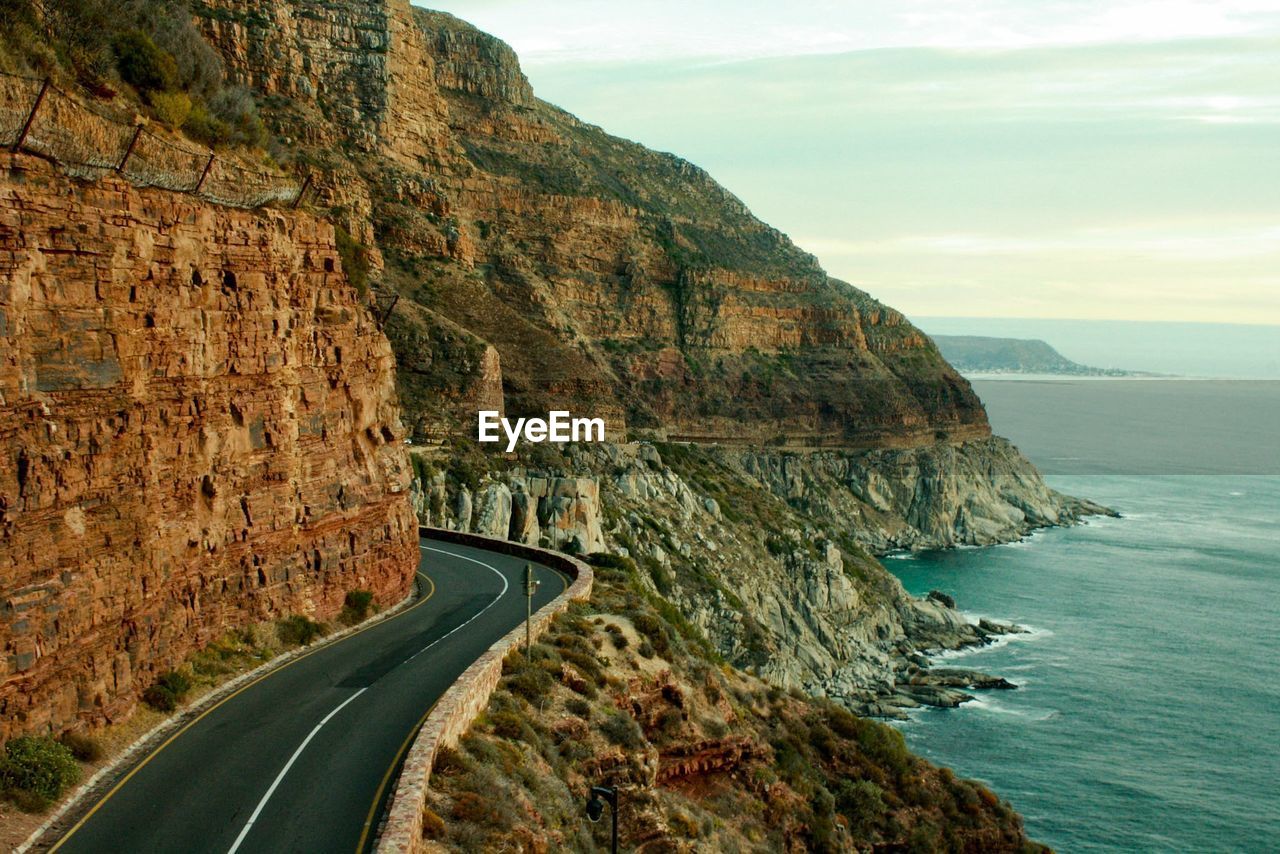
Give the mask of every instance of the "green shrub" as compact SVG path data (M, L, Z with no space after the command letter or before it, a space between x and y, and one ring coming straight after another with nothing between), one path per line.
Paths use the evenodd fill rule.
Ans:
M163 712L172 712L177 708L178 700L171 692L158 685L152 685L145 690L142 696L142 700L153 709Z
M190 691L193 686L190 678L183 673L176 671L169 671L164 673L158 678L157 682L176 695L181 697Z
M525 734L525 722L521 716L513 712L504 711L495 713L489 716L489 721L494 734L504 738L513 739L523 739Z
M223 130L223 135L216 143L239 145L263 148L270 142L270 135L257 110L257 105L252 93L246 88L236 86L220 88L210 99L209 111L213 118Z
M192 687L192 682L186 675L175 671L169 671L160 675L155 683L147 688L144 692L142 698L145 703L159 711L170 712L175 710Z
M571 697L565 701L565 709L578 717L589 720L591 716L592 707L588 702L577 697Z
M454 819L459 821L480 824L492 824L497 820L498 815L490 799L473 792L462 792L455 799L450 813Z
M887 811L883 798L883 790L873 782L866 780L855 781L844 779L838 783L835 794L836 808L848 820L850 829L858 836L866 836L883 821Z
M348 592L345 597L344 606L339 619L346 625L354 625L364 620L369 614L372 605L373 594L370 590L356 589Z
M562 659L573 665L589 679L598 685L602 682L603 674L599 661L594 654L573 649L566 649L561 652Z
M279 636L282 643L289 646L305 646L324 633L324 627L319 623L303 615L292 615L277 622Z
M66 790L80 779L81 771L70 749L52 738L27 736L14 739L6 743L4 756L0 761L0 782L8 797L24 809L35 811L44 809L59 799Z
M362 298L368 294L370 265L368 249L340 225L335 225L335 244L348 280Z
M169 91L176 88L178 75L177 65L173 56L157 47L148 34L139 30L130 30L117 35L112 45L116 58L116 66L121 78L142 93Z
M657 591L664 596L668 596L673 592L675 585L675 578L672 572L656 560L649 559L644 562Z
M629 643L628 639L620 626L615 623L608 623L605 627L606 632L608 632L615 647L620 650L625 649Z
M585 557L586 561L596 568L598 577L602 580L610 580L625 581L635 578L637 573L636 563L630 558L621 555L606 553L593 553Z
M508 690L530 702L536 701L551 691L554 685L554 681L549 673L537 667L526 666L518 672L510 676L504 678L503 683Z
M455 748L442 747L437 752L433 765L433 775L441 775L445 776L464 773L470 770L471 761Z
M432 810L424 807L422 819L422 835L424 839L440 839L445 835L446 827L444 820L436 813Z
M680 711L674 708L669 708L662 711L655 722L654 727L655 731L665 737L670 738L677 734L684 721L684 716Z
M148 99L157 118L171 129L178 129L185 124L192 110L192 100L187 94L180 92L157 92L149 93Z
M600 725L600 730L607 740L619 746L630 749L635 749L644 746L644 737L637 723L627 713L615 712L609 714Z
M210 112L206 104L197 101L192 103L190 110L182 126L187 135L196 140L212 147L224 144L228 141L231 135L231 130L228 125Z
M84 733L74 732L64 733L60 741L68 748L76 759L86 762L94 762L100 760L105 755L105 751L100 741Z

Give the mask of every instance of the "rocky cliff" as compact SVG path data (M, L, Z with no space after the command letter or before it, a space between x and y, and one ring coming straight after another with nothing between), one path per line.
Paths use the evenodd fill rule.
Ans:
M198 14L234 79L263 93L264 116L317 166L320 202L363 244L376 293L392 310L388 324L414 441L449 438L453 455L424 456L413 499L423 521L577 551L622 550L650 568L655 590L680 605L735 663L758 667L773 680L839 696L868 710L909 682L910 652L982 640L954 611L911 599L867 552L1007 541L1038 527L1069 522L1097 508L1054 493L1011 445L991 436L982 405L927 338L895 311L824 273L817 263L692 164L612 136L537 99L508 46L450 16L412 8L401 0L327 5L283 1L264 11L241 0L208 0ZM705 447L609 444L564 460L460 464L480 406L536 416L554 407L608 418L612 439L640 437Z
M1100 508L1060 496L1024 470L1015 451L1001 440L988 440L974 450L947 446L926 450L800 453L666 443L570 447L565 454L502 462L479 455L470 463L419 450L412 501L423 523L582 553L610 552L633 560L641 572L637 583L676 606L726 660L782 686L831 697L862 713L892 716L920 704L950 706L964 701L967 685L1004 686L981 674L935 674L926 663L927 652L988 643L1003 627L972 624L944 598L915 598L871 554L888 549L1004 541L1031 527L1068 523Z
M407 594L417 561L416 532L408 498L409 470L395 396L392 351L342 271L331 226L309 215L221 209L183 195L133 188L120 180L74 183L37 158L6 155L0 162L0 487L0 739L15 731L62 730L81 720L99 722L121 718L157 675L230 628L291 613L332 617L350 589L370 589L384 605Z
M318 166L322 200L367 245L383 299L401 295L388 328L400 361L400 384L415 436L422 438L450 428L473 433L475 400L499 391L513 415L543 414L551 405L606 416L615 437L630 428L666 438L835 447L910 446L989 435L981 403L925 337L898 313L824 273L817 263L691 163L618 139L536 98L507 45L447 15L412 8L403 0L325 5L285 1L264 9L242 0L212 0L201 7L206 34L222 51L232 76L264 94L265 116Z
M448 15L413 8L401 0L327 5L283 1L264 10L241 0L214 0L198 8L203 31L224 55L229 75L263 94L264 113L280 135L317 168L320 199L361 243L381 303L394 306L387 328L398 358L400 390L415 441L473 435L477 408L502 408L515 417L560 408L607 418L612 439L638 436L768 449L757 458L763 481L791 501L826 502L852 525L868 521L862 540L877 549L994 542L1075 517L1084 507L1049 491L1016 449L991 438L982 404L926 337L893 310L823 272L816 262L691 163L618 139L537 99L507 45ZM777 459L782 450L832 449L809 464L816 475L800 497ZM856 478L841 456L869 449L882 453L858 457Z

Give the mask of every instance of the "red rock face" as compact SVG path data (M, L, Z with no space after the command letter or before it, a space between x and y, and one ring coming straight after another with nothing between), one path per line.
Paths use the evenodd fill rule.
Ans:
M694 165L607 134L536 98L510 47L448 15L410 6L406 0L322 4L285 0L262 12L245 0L210 0L197 15L234 81L281 98L262 100L266 117L326 166L316 177L316 197L343 215L345 228L370 246L380 292L402 296L386 327L399 360L401 397L415 435L473 434L477 404L499 393L510 415L527 416L563 408L605 418L611 431L708 442L852 448L928 445L990 435L984 410L969 386L905 317L849 285L829 278L817 263ZM477 358L490 347L497 361Z
M114 719L126 714L156 675L233 627L296 612L328 619L340 609L347 590L370 589L383 606L407 595L417 561L416 531L407 493L409 470L395 398L392 350L340 269L331 226L303 214L222 209L182 195L133 188L120 181L73 183L36 158L5 155L0 164L0 643L0 736Z

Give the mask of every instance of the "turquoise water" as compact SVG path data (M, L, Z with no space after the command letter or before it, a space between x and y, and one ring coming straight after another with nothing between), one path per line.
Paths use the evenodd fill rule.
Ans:
M1031 635L953 658L964 665L1003 675L1022 686L1016 691L978 693L980 699L957 710L925 710L901 726L914 750L963 774L983 780L1024 814L1030 835L1063 851L1280 851L1280 476L1079 476L1048 477L1056 489L1108 503L1126 518L1093 520L1086 526L1041 532L1021 543L987 549L965 549L884 560L913 594L938 589L953 595L966 613L1014 620L1035 630Z

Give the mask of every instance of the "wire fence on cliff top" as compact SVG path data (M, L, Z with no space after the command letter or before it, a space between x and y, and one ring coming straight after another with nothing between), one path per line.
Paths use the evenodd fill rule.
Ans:
M193 194L217 204L249 208L275 203L297 205L308 188L282 175L250 169L211 150L188 146L150 131L145 123L110 114L103 108L81 102L44 79L0 73L0 146L42 155L61 165L68 174L92 181L114 171L134 184Z

